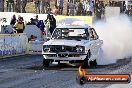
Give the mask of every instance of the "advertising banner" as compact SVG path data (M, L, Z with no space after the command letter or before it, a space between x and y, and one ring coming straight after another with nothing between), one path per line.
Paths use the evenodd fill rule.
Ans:
M0 37L0 57L12 56L22 54L26 54L27 52L27 48L28 50L27 45L28 43L26 42L28 42L27 39L26 35L22 34L1 34Z
M93 22L93 17L91 16L55 16L56 20L57 20L57 24L63 23L68 24L70 24L76 21L80 22L79 21L81 22L78 24L82 24L82 21L85 25L86 24L90 26L92 26Z

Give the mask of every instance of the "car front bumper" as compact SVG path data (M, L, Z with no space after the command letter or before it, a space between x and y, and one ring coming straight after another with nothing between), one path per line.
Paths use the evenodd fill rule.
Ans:
M62 52L58 53L42 53L44 58L47 59L56 60L65 61L69 61L80 60L84 60L85 59L87 54L83 53L76 53L72 52L74 53L70 52L70 53L65 52Z

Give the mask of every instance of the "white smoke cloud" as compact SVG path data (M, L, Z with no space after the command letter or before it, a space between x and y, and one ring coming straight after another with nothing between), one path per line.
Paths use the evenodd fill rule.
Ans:
M95 28L100 38L101 39L103 40L103 44L102 49L103 53L101 53L101 54L97 61L98 63L98 64L102 65L114 63L119 59L124 59L124 58L132 56L132 23L128 17L124 15L120 15L122 16L114 17L110 18L105 21L106 22L101 22L101 21L96 23L95 25L94 23L94 28Z

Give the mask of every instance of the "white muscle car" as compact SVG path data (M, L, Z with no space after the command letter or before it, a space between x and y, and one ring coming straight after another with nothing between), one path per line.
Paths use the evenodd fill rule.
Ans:
M102 44L103 42L104 41L100 40L97 34L94 29L95 28L90 28L90 26L84 25L83 26L77 25L66 25L64 26L58 26L54 31L50 40L44 43L43 46L42 53L44 58L43 61L43 65L44 67L48 67L51 62L55 62L62 63L66 62L73 63L82 63L82 65L86 67L89 66L95 66L97 64L96 61L97 58Z

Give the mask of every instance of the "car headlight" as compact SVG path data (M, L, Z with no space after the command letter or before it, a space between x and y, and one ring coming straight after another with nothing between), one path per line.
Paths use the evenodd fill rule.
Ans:
M50 52L50 47L47 47L43 46L43 51L46 52Z
M77 48L76 46L76 51L79 52L84 52L84 47L78 46Z
M50 48L45 48L44 51L46 52L50 52Z

